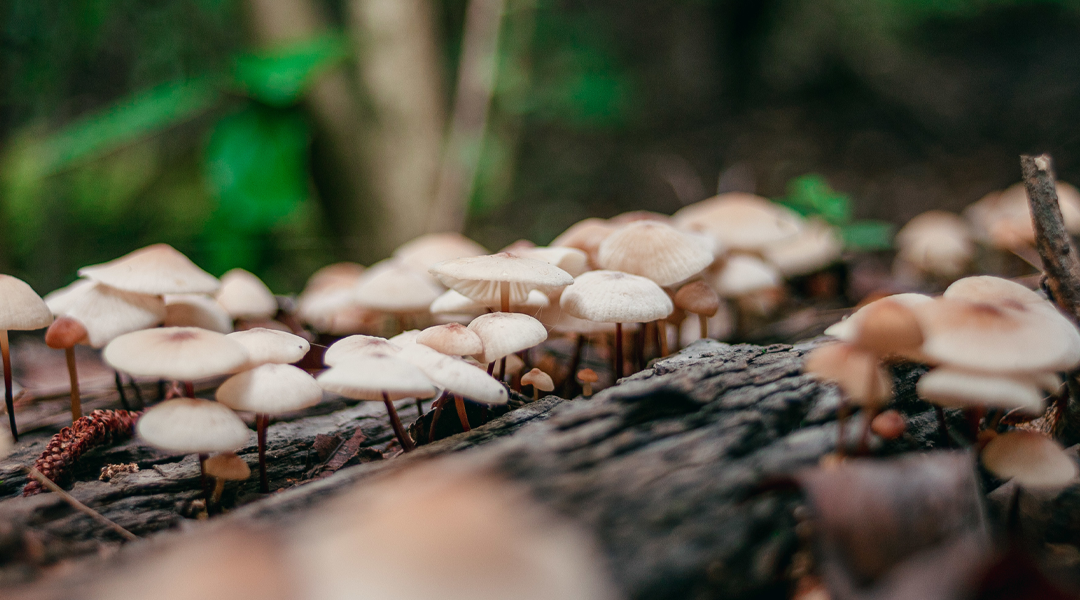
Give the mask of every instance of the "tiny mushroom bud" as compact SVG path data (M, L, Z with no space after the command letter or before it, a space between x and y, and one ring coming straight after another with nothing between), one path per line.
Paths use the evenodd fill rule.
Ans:
M886 440L892 440L897 439L902 436L906 428L904 417L897 410L886 410L874 417L871 423L871 430L880 437Z
M592 385L598 381L598 375L592 369L586 368L577 372L577 379L582 383L583 389L583 396L587 398L592 396Z
M522 385L533 385L533 400L539 400L539 391L550 392L554 390L554 384L552 378L547 374L537 368L533 368L521 378Z

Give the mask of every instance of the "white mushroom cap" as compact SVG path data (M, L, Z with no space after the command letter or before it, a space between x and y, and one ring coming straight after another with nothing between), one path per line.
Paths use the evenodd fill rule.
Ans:
M1044 411L1044 396L1032 378L1023 376L1011 376L995 373L967 371L945 366L936 368L922 376L917 384L917 392L920 397L935 404L948 407L967 407L980 406L1010 410L1019 408L1025 413L1037 416Z
M684 229L706 233L714 237L724 246L732 250L757 251L775 243L795 236L803 226L802 219L795 213L762 197L746 193L734 192L716 196L685 207L672 215L676 226Z
M483 343L479 335L470 329L460 324L453 323L430 327L422 331L416 339L417 343L426 345L444 354L458 356L474 355L483 353L484 349Z
M352 288L366 269L363 265L351 262L340 262L324 266L311 275L305 285L304 291L300 294L301 304L304 293L333 288Z
M354 297L357 304L365 308L392 313L404 313L427 312L431 303L443 292L443 288L427 274L417 271L394 259L387 259L372 266L361 277L354 291Z
M505 313L497 312L479 316L468 325L468 329L479 337L483 345L483 353L479 360L485 363L493 362L504 356L533 347L547 339L547 329L541 322L530 316L517 313Z
M954 366L974 370L1010 373L1040 371L1069 371L1080 362L1080 334L1075 325L1052 307L1035 304L990 304L943 298L914 307L925 338L921 353L934 360Z
M489 308L499 309L500 299L489 305L476 301L453 290L448 290L431 303L430 310L431 314L458 315L471 315L475 316L483 313ZM511 303L511 309L520 312L526 312L530 309L546 308L550 303L549 296L538 290L530 290L525 302L520 304Z
M0 330L34 330L48 327L53 322L53 314L45 302L28 284L17 278L7 275L0 275Z
M431 272L445 285L472 299L490 306L501 304L500 283L509 282L509 301L513 304L525 303L530 290L549 292L572 283L574 279L569 273L545 261L518 256L506 253L499 254L463 258L442 262L431 268Z
M200 399L178 398L165 401L149 409L136 422L136 431L139 437L151 446L169 452L185 454L234 451L246 445L252 433L234 411L220 403Z
M860 321L866 316L863 310L877 302L887 299L901 304L909 308L913 308L921 303L932 301L932 297L923 294L913 293L903 293L887 296L866 304L847 317L827 328L823 333L846 342L851 342L855 340L856 335Z
M740 254L733 254L727 258L722 268L712 282L713 286L722 297L734 297L745 296L756 292L782 287L783 281L779 272L772 266L762 260L750 255Z
M87 343L93 347L100 348L121 335L155 326L162 322L166 315L166 308L163 299L159 296L123 291L98 283L78 294L69 307L65 315L83 324L87 332Z
M297 315L303 322L309 324L319 331L334 335L348 335L373 328L381 317L381 313L359 306L354 293L355 285L347 288L326 288L308 291L299 299Z
M981 453L981 459L984 466L996 476L1003 479L1011 479L1023 487L1031 489L1059 489L1073 482L1079 473L1074 459L1070 457L1058 443L1038 433L1027 431L1011 431L997 436L988 443Z
M1040 305L1051 306L1050 302L1038 293L1018 283L1003 278L992 276L973 276L960 279L954 282L941 294L946 298L994 304L996 303L1013 302L1025 305Z
M554 383L551 376L537 368L533 368L521 378L521 385L533 385L537 390L545 392L550 392L554 390Z
M840 260L843 244L839 237L835 228L817 219L810 219L801 231L792 237L778 241L761 249L765 261L772 265L785 277L794 277L809 274L820 270Z
M227 334L226 338L242 345L249 355L248 361L238 370L250 369L267 363L280 364L290 364L295 363L303 359L310 349L310 343L305 339L292 333L259 327Z
M1017 183L1000 192L991 192L965 210L964 214L972 224L976 235L981 239L997 247L1006 249L1021 245L1033 245L1035 238L1029 200L1024 183ZM1066 230L1073 234L1080 233L1080 196L1075 187L1063 182L1057 182L1058 200Z
M421 344L412 344L403 348L396 356L419 367L434 384L452 393L457 394L474 401L487 404L505 404L509 401L506 387L488 375L485 371L462 360L449 357Z
M553 247L537 247L515 250L511 253L521 256L547 262L565 271L574 277L578 276L588 270L588 255L583 251L577 248L551 246Z
M231 373L246 363L249 355L242 345L219 333L193 327L173 327L142 330L122 335L111 341L105 348L103 354L104 360L115 369L137 376L187 381Z
M291 365L268 363L240 373L229 378L216 390L216 400L236 411L247 411L261 414L274 415L303 409L319 403L322 398L322 389L313 377L302 369Z
M235 268L225 273L221 279L221 286L216 295L216 300L228 313L234 319L269 319L278 313L278 303L273 294L263 281L253 274L243 269Z
M98 282L88 279L78 279L72 283L53 291L46 295L43 299L51 312L56 316L62 316L66 314L70 307L79 296Z
M403 348L408 345L415 344L417 338L420 334L421 330L413 329L404 331L388 339L389 342L401 348Z
M393 256L417 271L426 273L432 266L441 262L458 258L489 254L486 249L474 241L458 233L448 232L442 233L425 234L404 244L394 251Z
M166 314L162 324L167 327L196 327L227 334L233 331L233 319L218 303L208 296L197 294L179 294L164 296Z
M185 256L167 244L155 244L132 252L112 261L79 269L79 275L122 290L154 295L193 293L213 293L219 288L220 282L210 274L202 270Z
M400 346L391 341L376 336L358 335L352 335L339 340L328 347L323 356L323 361L325 365L332 367L352 358L374 354L387 355L395 354L400 350Z
M859 405L880 406L886 404L892 397L892 378L881 366L876 356L851 344L843 343L835 343L815 348L806 358L804 370L817 378L835 382L853 403Z
M920 214L910 220L895 236L895 241L898 247L898 258L912 265L922 272L942 277L956 277L965 272L973 259L975 251L975 244L970 230L966 222L958 215L944 211L932 210Z
M578 249L586 253L591 267L598 268L598 248L605 238L617 229L618 225L599 218L587 218L572 225L550 243L550 247L569 247Z
M598 258L600 266L604 269L624 272L649 278L662 286L670 286L683 281L701 272L713 262L715 243L706 236L680 231L665 223L654 221L635 221L621 227L608 236L599 247Z
M317 380L322 389L348 398L360 400L383 400L385 394L391 401L409 397L416 398L429 398L437 393L436 387L420 368L405 360L389 355L372 354L364 356L353 356L320 374Z
M674 307L671 299L658 284L647 278L616 271L591 271L580 276L573 284L564 290L560 299L560 306L563 311L575 317L597 322L620 323L649 322L671 315Z

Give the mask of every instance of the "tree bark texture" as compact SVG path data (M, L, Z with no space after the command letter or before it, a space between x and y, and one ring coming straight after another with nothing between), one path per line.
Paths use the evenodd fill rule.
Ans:
M801 373L803 356L812 346L731 346L706 339L588 399L565 400L551 396L518 408L472 431L420 446L416 451L384 460L362 460L329 476L264 498L254 495L257 477L227 491L226 497L252 501L204 524L184 518L183 505L198 497L198 472L195 457L163 457L135 442L106 450L85 463L71 494L139 536L186 523L197 529L231 523L280 525L367 478L452 453L527 486L539 501L591 531L606 554L617 582L630 598L747 598L786 594L789 583L783 576L798 545L793 512L803 501L796 491L767 491L769 482L816 463L836 446L838 391ZM272 425L269 430L271 479L278 488L313 471L316 435L363 433L367 447L384 451L393 434L378 403L367 403ZM0 522L23 523L52 551L72 554L96 552L100 540L115 540L112 533L47 493L31 498L11 498L0 502ZM872 438L875 453L886 454L943 446L933 409L915 398L914 385L923 367L896 367L897 408L908 417L907 434L891 443ZM103 463L139 461L143 470L105 483L92 478ZM94 577L99 559L87 558L82 571L37 584L44 598L79 577ZM12 464L27 462L25 449L0 466L6 474L0 493L10 497L22 488ZM0 582L34 579L37 568L7 564ZM852 444L860 433L858 417L846 428ZM138 551L149 542L140 541L121 548L121 554ZM950 414L950 424L961 430L965 425L959 414ZM253 441L240 454L254 464Z

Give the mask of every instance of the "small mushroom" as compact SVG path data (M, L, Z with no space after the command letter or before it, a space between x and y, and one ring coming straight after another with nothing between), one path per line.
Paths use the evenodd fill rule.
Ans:
M551 377L546 373L537 368L533 368L521 378L522 385L531 385L533 388L533 401L539 400L539 392L552 392L554 389L554 383Z
M186 396L194 397L193 380L232 373L248 362L249 356L245 347L222 334L192 327L171 327L142 330L122 335L111 341L104 349L103 358L113 368L133 375L180 381L184 383Z
M18 435L14 408L10 352L8 330L34 330L48 327L53 321L53 316L43 299L27 284L21 280L8 275L0 275L0 353L2 357L5 385L5 402L9 418L10 430L13 440L18 441Z
M378 354L391 355L397 353L400 349L399 345L380 337L356 334L343 338L332 344L327 348L323 356L323 361L326 366L332 367L351 357Z
M167 244L155 244L132 252L112 261L79 269L79 275L121 290L152 295L195 293L211 294L217 291L220 286L219 280L201 269L185 256Z
M1059 489L1073 482L1077 478L1078 470L1075 460L1066 453L1060 444L1036 432L1018 430L1005 433L994 437L983 449L981 455L982 464L996 476L1002 479L1011 479L1024 488L1036 490L1050 490Z
M713 262L717 244L708 236L678 230L668 224L656 221L635 221L620 227L605 239L599 248L598 259L602 269L624 272L645 277L654 281L661 286L672 286L700 273Z
M245 461L233 452L223 452L210 457L205 462L205 473L215 479L215 484L209 500L208 509L219 504L225 485L226 481L243 481L248 479L251 474L250 468Z
M277 330L258 327L250 329L226 334L226 339L233 341L244 347L249 357L247 362L236 370L238 371L251 369L264 364L291 364L301 361L310 349L310 343L303 338L294 334Z
M700 339L707 339L709 335L708 320L719 311L721 301L717 293L703 281L698 280L682 286L675 295L673 300L675 307L698 316L700 327Z
M81 417L81 406L80 391L74 350L74 346L86 338L86 330L80 322L70 317L60 317L50 325L45 334L45 344L51 348L64 350L69 374L70 386L71 414L73 423Z
M598 376L596 372L588 368L580 370L576 375L578 380L582 385L584 398L588 398L592 396L592 385L598 381Z
M479 316L468 325L467 329L476 334L482 343L482 352L478 359L481 363L489 364L489 371L494 371L494 362L502 360L501 373L505 374L505 356L534 347L547 339L547 330L541 322L531 316L518 313L497 312Z
M265 320L273 318L278 313L278 303L272 292L263 281L253 274L243 269L236 268L225 273L221 279L221 286L215 297L217 303L226 310L233 320Z

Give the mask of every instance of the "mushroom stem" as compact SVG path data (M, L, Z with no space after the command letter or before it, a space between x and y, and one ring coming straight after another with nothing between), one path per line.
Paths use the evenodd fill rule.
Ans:
M215 506L219 504L224 488L225 484L225 480L221 478L215 478L215 483L213 491L211 495L211 499L210 501L211 505ZM209 513L209 506L208 511Z
M534 384L533 389L533 401L538 401L539 397L539 390Z
M123 409L130 412L132 409L127 400L122 379L119 371L114 370L114 376L115 386Z
M200 467L200 488L203 493L204 501L206 502L207 510L209 510L210 500L210 491L207 485L207 476L205 464L207 459L209 458L209 454L201 453L198 456Z
M133 391L135 400L135 404L136 410L143 410L145 406L140 388L134 377L129 375L128 379Z
M507 360L505 356L500 359L499 374L498 379L501 381L505 379L506 373L506 362Z
M573 391L575 379L575 374L577 373L583 353L585 342L585 335L578 333L576 339L575 347L570 366L569 373L564 383L564 397L573 397Z
M643 370L645 366L645 347L646 337L645 330L646 328L645 323L640 323L634 336L634 349L633 367L635 371Z
M266 466L266 446L269 415L261 414L256 414L256 425L260 479L260 493L269 493L270 490Z
M14 441L18 441L18 435L14 409L12 389L12 380L10 354L8 330L0 330L0 354L2 354L4 378L5 380L5 401L8 414L11 434Z
M592 396L592 382L583 382L583 396L588 398Z
M494 371L496 363L496 361L492 361L492 362L488 364L487 373L490 376L494 377Z
M422 416L424 414L423 405L422 401L419 399L415 399L415 403L418 413L418 418Z
M76 421L82 416L81 411L81 402L78 378L75 356L74 351L74 347L65 348L66 361L69 373L70 387L71 408L72 422Z
M416 449L413 443L406 433L393 403L389 398L387 393L383 392L383 400L390 418L391 424L397 438L402 447L404 452L408 452Z
M471 430L463 399L460 395L453 394L453 397L457 413L463 429L463 431L467 432Z
M188 398L196 398L195 394L195 390L192 381L184 381L183 383L185 392Z
M669 356L668 340L666 323L663 319L655 321L656 327L659 351L661 356Z
M428 443L435 441L436 427L438 421L441 415L445 401L446 394L445 390L441 396L433 403L433 410L431 424L429 428L428 439Z
M866 419L860 437L857 453L860 455L867 455L869 452L869 441L871 429L871 425L874 418L879 412L878 407L866 407Z
M501 312L507 313L510 312L510 283L505 281L500 283Z
M849 407L846 401L842 397L837 412L838 435L838 439L836 447L836 454L841 457L845 455L846 440L845 439L845 424L849 411Z
M616 382L623 377L623 339L622 323L616 323L615 340L614 372Z
M700 328L700 335L701 339L708 339L709 337L708 317L703 314L698 315Z
M942 436L945 447L951 446L951 437L948 428L945 414L943 408L939 406L935 406L935 412L937 419L941 436Z

